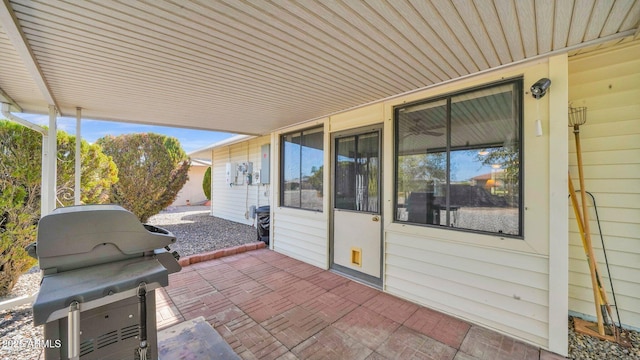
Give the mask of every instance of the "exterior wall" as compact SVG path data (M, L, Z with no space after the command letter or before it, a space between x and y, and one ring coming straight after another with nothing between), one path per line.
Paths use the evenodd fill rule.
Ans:
M274 250L294 258L319 267L324 269L328 269L327 218L325 212L317 212L287 208L275 207L273 214L273 221L271 225L273 244Z
M270 184L263 185L258 183L230 186L226 180L226 163L232 163L253 162L253 172L260 170L261 162L261 146L270 142L270 136L264 136L250 140L214 149L212 156L212 197L211 201L212 215L221 218L249 225L255 225L255 220L249 216L249 209L252 205L258 207L270 204Z
M323 172L324 195L322 212L282 207L278 206L280 196L279 192L280 172L280 135L293 131L323 125L324 129L324 163L326 168L329 161L329 147L328 124L327 119L322 119L299 126L288 128L273 134L271 151L272 167L271 176L273 180L273 198L271 230L272 249L294 258L328 270L329 262L328 217L329 199L328 192L329 174L328 170Z
M473 322L481 324L545 348L550 348L549 338L553 328L559 328L560 341L553 345L552 351L566 355L566 316L550 323L549 312L567 314L566 301L550 301L549 285L554 278L549 269L567 274L566 255L552 266L549 260L550 237L558 244L567 243L566 229L558 234L550 234L550 223L553 218L568 218L566 206L550 207L550 196L539 196L553 192L566 193L567 154L550 156L550 138L559 139L566 147L567 127L550 126L549 99L555 96L566 102L566 88L559 87L537 103L529 94L525 94L524 103L525 198L525 239L519 240L394 223L392 218L393 166L393 107L402 103L426 98L483 84L509 77L524 76L525 87L551 74L566 78L566 56L562 55L565 67L550 70L550 61L544 60L476 77L335 115L323 121L325 128L325 167L330 168L329 141L332 132L345 130L367 125L383 123L384 149L384 213L384 291ZM329 196L325 196L324 212L319 212L273 207L274 250L324 268L328 267L330 227L330 211ZM315 125L317 122L283 130L273 134L272 156L275 160L274 169L279 167L279 136L283 133ZM535 121L540 117L546 134L540 137L535 137ZM278 199L279 173L273 171L274 199ZM551 121L567 123L566 111L562 111ZM330 181L325 172L325 194L331 194ZM566 292L559 291L560 299L566 299ZM566 170L553 172L553 177L550 168L561 168ZM558 277L566 285L566 275Z
M580 127L580 134L586 190L592 193L595 198L620 314L623 324L640 329L640 41L618 47L571 58L569 64L569 95L573 107L587 106L587 123ZM595 316L593 296L588 267L572 209L570 215L570 241L569 308L574 312ZM591 234L593 245L610 303L613 303L594 208L590 205L589 212ZM575 188L579 188L574 136L570 132L570 170Z
M566 251L568 240L566 221L569 210L566 205L568 154L567 150L568 135L566 104L568 99L567 56L563 55L527 63L446 84L278 131L271 134L271 226L271 248L292 257L326 269L329 265L330 213L330 173L324 172L324 208L321 212L279 207L280 134L323 124L325 134L325 168L330 168L330 133L383 122L383 237L384 241L383 278L383 291L496 330L563 355L567 355L567 286L568 260ZM432 97L522 75L525 84L523 137L524 151L524 240L418 226L393 222L393 107L408 102ZM246 161L260 151L259 145L270 140L262 138L214 150L214 198L213 215L243 222L247 189L224 186L224 163ZM554 87L544 98L535 101L529 93L528 87L542 77L553 77ZM543 136L536 136L536 119L542 122Z
M193 165L192 163L188 174L189 178L181 190L180 190L176 199L170 206L182 206L187 205L187 199L191 205L203 203L207 200L203 190L202 185L207 166Z
M385 204L385 214L393 214L392 203L393 178L392 135L393 106L516 76L524 76L524 128L523 132L524 152L524 240L393 223L392 215L385 215L385 290L390 293L499 331L561 354L566 354L566 340L552 345L549 340L554 327L562 329L557 335L566 339L566 315L561 319L549 319L550 312L567 314L566 297L550 301L551 268L566 272L566 257L552 266L550 260L550 238L557 246L567 242L566 233L550 234L551 219L567 215L566 208L558 209L550 206L550 197L545 195L559 190L566 195L566 174L551 172L552 168L566 168L566 156L550 154L550 139L558 137L566 143L566 129L549 126L551 122L566 122L566 110L557 115L548 111L551 98L566 96L566 91L559 87L540 100L534 100L527 90L530 85L553 72L561 83L566 74L566 67L553 70L551 61L543 60L453 83L391 101L385 104ZM541 119L544 134L538 138L535 134L535 121Z

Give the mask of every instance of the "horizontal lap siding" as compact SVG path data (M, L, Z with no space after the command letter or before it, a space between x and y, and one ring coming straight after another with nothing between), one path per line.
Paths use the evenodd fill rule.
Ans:
M391 232L386 232L386 291L444 312L497 329L537 344L546 344L548 336L548 260L544 257L500 250L473 246Z
M272 232L274 244L274 250L291 257L325 269L327 268L328 251L327 230L328 219L324 213L302 210L283 208L278 207L274 211L272 226Z
M265 196L265 191L268 195L268 186L259 184L247 185L236 185L230 186L226 181L226 164L230 162L234 163L253 162L253 172L260 170L261 162L261 145L269 143L269 137L265 136L236 144L214 149L213 154L212 177L212 210L213 216L249 225L254 225L256 219L248 218L244 215L248 212L248 208L253 205L257 207L270 204L270 200L269 196Z
M594 194L611 273L608 274L592 201L588 196L591 236L593 245L610 303L613 299L609 284L609 276L612 279L622 323L640 329L640 45L636 44L604 52L572 59L569 64L570 99L574 107L587 106L587 123L580 127L580 133L586 190ZM569 309L576 312L595 316L593 295L589 273L573 210L570 210ZM575 187L579 188L574 135L570 132L570 171Z

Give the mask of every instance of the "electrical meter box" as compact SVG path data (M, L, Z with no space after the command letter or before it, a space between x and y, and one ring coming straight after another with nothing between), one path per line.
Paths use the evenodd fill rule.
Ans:
M234 184L239 185L245 185L243 184L252 185L253 162L243 162L241 163L235 163L235 169L236 175Z
M244 163L239 163L237 166L237 172L243 175L251 174L253 171L253 163L251 162L242 162Z
M261 146L261 166L259 180L259 184L269 184L270 180L270 144L265 144Z
M225 178L226 176L226 183L230 185L234 184L236 182L236 178L237 174L236 173L236 169L237 167L235 163L226 163Z

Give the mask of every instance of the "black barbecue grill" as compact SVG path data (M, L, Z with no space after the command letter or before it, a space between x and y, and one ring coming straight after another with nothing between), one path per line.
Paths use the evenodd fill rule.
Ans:
M164 229L140 223L134 214L116 205L84 205L57 209L40 219L35 250L43 276L39 293L33 305L34 325L44 325L45 359L157 359L157 343L154 289L168 285L168 275L181 270L176 252L171 253L169 246L177 240L172 233Z

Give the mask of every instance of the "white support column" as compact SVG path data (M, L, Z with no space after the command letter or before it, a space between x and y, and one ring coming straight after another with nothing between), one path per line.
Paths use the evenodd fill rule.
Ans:
M47 151L45 160L43 155L43 167L46 167L46 180L42 184L42 188L43 192L42 201L46 203L46 207L43 205L41 216L47 215L56 208L56 193L57 189L56 184L57 170L57 125L56 121L57 113L55 106L49 104L49 118L48 139L48 143L46 147Z
M568 107L568 58L566 54L549 57L549 77L552 82L549 94L549 207L549 325L549 350L563 356L568 356L568 301L569 239L568 234L569 228L568 199Z
M74 200L74 205L81 205L81 108L77 106L76 111L76 133L75 156L75 171Z
M41 161L41 217L51 212L52 208L49 204L49 198L50 200L49 192L50 192L48 184L49 174L48 158L49 148L49 137L47 134L43 134L42 138Z

